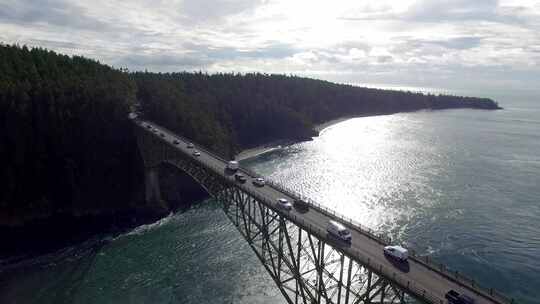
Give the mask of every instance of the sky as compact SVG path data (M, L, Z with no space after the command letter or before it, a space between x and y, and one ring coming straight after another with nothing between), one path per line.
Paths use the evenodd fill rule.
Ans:
M540 0L387 0L366 1L360 0L327 1L307 0L142 0L124 1L102 0L0 0L0 43L42 47L71 55L82 55L119 68L160 72L190 71L219 72L253 72L291 74L359 85L376 84L391 86L460 89L499 89L504 88L530 90L540 86Z

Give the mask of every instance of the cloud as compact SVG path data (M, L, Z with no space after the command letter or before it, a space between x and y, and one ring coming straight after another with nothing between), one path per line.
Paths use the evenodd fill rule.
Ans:
M90 16L84 8L68 1L58 0L44 0L40 1L20 0L5 0L1 2L3 8L0 12L0 23L11 23L21 25L36 25L51 26L68 27L95 31L96 30L109 30L111 25L99 20L98 18Z
M154 47L140 47L133 53L129 53L114 60L113 65L120 67L129 67L133 70L146 70L144 69L170 72L188 70L205 70L214 64L227 61L244 60L280 60L293 55L296 51L293 46L277 43L254 49L241 49L229 47L216 47L211 45L203 44L184 43L180 50L175 51L166 49L157 49Z
M477 0L473 1L467 0L441 0L437 1L421 0L413 4L405 14L404 17L410 20L418 21L437 22L452 20L489 20L494 18L497 14L498 0Z
M153 54L131 54L121 57L115 61L115 66L124 67L130 67L135 70L152 69L156 69L162 71L170 71L168 72L176 71L197 69L201 69L208 65L211 61L207 58L190 54L161 53Z
M333 3L305 0L290 1L286 0L142 0L124 1L102 0L47 0L41 1L19 0L0 0L0 38L5 43L16 43L49 48L63 53L83 55L119 67L127 67L132 70L172 71L189 70L288 73L317 77L349 83L371 80L379 82L426 84L437 87L471 85L490 79L492 83L503 83L518 79L522 82L540 81L540 4L517 0L415 0L392 1L342 0L338 6Z
M247 59L251 58L266 59L282 59L294 55L296 51L294 46L286 44L276 43L277 44L272 44L258 48L244 48L222 47L215 47L208 45L198 49L199 53L202 53L209 57L217 60L222 59L228 60L242 58Z
M531 14L528 7L520 6L501 6L499 0L423 0L416 1L405 10L397 12L391 9L383 9L375 11L348 12L339 18L344 20L355 21L381 20L412 23L434 23L439 24L443 23L470 22L477 23L482 21L527 26L538 21L537 14Z
M222 19L228 16L240 14L244 12L252 10L260 5L263 2L259 0L199 0L195 1L183 1L178 9L181 15L188 20L199 23L214 22Z
M479 46L482 40L482 37L459 37L457 38L451 38L447 40L437 41L427 41L424 43L428 43L437 44L450 49L456 49L460 50L473 48Z

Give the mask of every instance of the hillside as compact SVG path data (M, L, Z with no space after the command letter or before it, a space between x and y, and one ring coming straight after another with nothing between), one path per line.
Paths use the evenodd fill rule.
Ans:
M78 231L90 234L96 231L156 218L169 211L143 203L143 168L127 114L138 107L142 115L226 156L231 156L242 149L279 139L306 140L317 134L313 129L314 125L337 117L376 113L380 114L423 109L468 108L497 109L497 104L493 100L465 97L428 95L362 88L291 76L255 74L228 74L176 73L172 74L130 73L78 56L70 57L43 49L0 45L0 156L2 169L0 175L0 237L12 243L14 248L20 248L14 241L29 242L33 239L52 237L60 240L69 238Z
M126 116L135 103L136 86L127 74L92 60L80 57L70 57L41 49L29 49L25 47L0 45L0 157L1 161L0 180L0 236L9 246L3 247L0 253L23 250L27 247L43 247L55 240L63 241L79 234L90 235L100 226L108 227L118 213L137 207L140 203L142 174L130 123Z
M136 171L133 165L137 154L127 115L135 102L136 86L127 74L89 59L60 55L46 50L12 46L0 46L0 53L0 140L0 157L2 161L0 201L0 224L17 224L26 219L48 216L53 213L81 214L99 209L113 209L117 206L110 202L126 201L134 191Z
M376 114L386 114L427 109L471 108L484 109L498 109L498 104L491 99L443 95L426 95L419 93L363 88L292 76L257 74L225 74L179 73L167 74L145 73L132 73L138 87L137 97L141 104L141 110L148 119L153 120L181 134L215 150L226 156L232 156L238 151L278 139L305 140L317 135L313 130L314 125L344 116Z

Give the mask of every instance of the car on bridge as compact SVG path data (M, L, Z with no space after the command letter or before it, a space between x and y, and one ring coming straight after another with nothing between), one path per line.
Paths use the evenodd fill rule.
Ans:
M179 141L175 139L174 141L173 139L173 143L176 145L180 144L179 143Z
M454 290L450 290L445 294L445 298L447 299L449 304L474 304L474 299L464 294L460 294L456 291Z
M165 134L164 133L160 133L161 138L162 137L165 137Z
M198 150L194 150L192 154L197 157L199 157L201 154Z
M294 204L295 208L301 211L305 212L309 210L309 203L302 199L298 198L294 200Z
M327 228L327 232L332 236L348 243L352 243L352 235L348 228L347 228L342 224L336 221L332 220L331 219L328 223Z
M194 145L192 143L188 143L187 146L188 149L190 149L194 148Z
M147 123L146 128L151 129L152 129L152 127L149 123L148 125Z
M384 254L396 259L397 259L402 262L406 261L408 257L408 250L398 245L391 245L389 246L385 246L383 249Z
M230 171L237 171L239 169L239 165L238 161L237 161L231 160L233 161L229 161L226 166L226 169Z
M292 205L287 199L283 198L279 198L277 201L277 207L284 210L289 211L292 209Z
M247 180L247 178L241 173L236 173L234 176L236 181L240 182L241 183L245 183Z
M259 177L260 178L255 178L252 182L255 186L260 187L266 186L265 185L265 180L263 178Z

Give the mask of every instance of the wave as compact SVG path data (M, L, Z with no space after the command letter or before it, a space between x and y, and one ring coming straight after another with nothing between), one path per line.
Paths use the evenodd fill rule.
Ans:
M148 224L146 224L139 226L128 232L120 235L112 239L115 240L129 236L140 235L153 230L157 229L162 226L170 222L174 217L174 213L170 212L166 217L162 218L155 222Z

